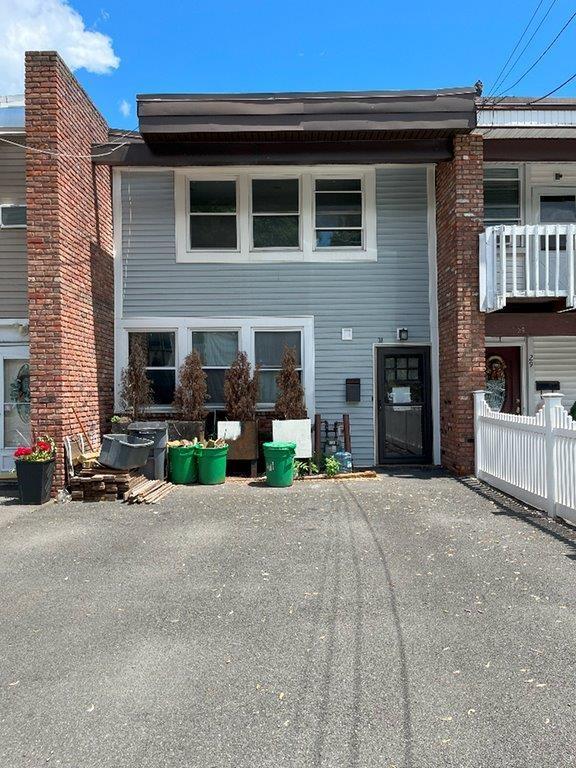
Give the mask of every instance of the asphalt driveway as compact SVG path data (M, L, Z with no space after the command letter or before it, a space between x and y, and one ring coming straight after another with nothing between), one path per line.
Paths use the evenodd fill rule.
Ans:
M305 482L284 491L233 484L217 488L180 489L156 506L130 506L109 503L49 505L36 511L0 504L0 767L57 766L64 768L184 768L263 768L285 766L318 768L552 767L576 766L576 547L568 531L497 503L455 480L441 475L383 476L379 481Z

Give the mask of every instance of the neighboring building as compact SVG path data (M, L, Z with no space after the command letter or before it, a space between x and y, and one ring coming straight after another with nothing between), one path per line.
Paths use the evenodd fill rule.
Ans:
M24 149L16 145L24 142L24 96L0 96L0 146L0 478L8 473L13 467L12 455L14 446L28 440L30 423L29 398L29 366L26 231L26 165Z
M564 404L569 410L576 400L576 297L575 253L576 237L576 99L551 99L505 98L494 105L488 100L479 104L478 129L484 140L484 184L486 232L481 244L481 307L486 313L486 350L491 404L513 413L534 414L543 391L560 390L564 395Z

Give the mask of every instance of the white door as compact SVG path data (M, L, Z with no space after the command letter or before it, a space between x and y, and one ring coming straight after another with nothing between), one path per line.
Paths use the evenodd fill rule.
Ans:
M0 346L0 474L5 474L14 468L13 452L18 445L28 444L30 437L30 400L29 377L29 351L28 346Z

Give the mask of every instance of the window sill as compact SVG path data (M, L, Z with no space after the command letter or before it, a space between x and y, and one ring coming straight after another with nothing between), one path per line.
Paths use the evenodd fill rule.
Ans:
M333 249L335 250L307 251L269 251L237 252L194 252L188 251L176 253L176 263L207 263L211 264L222 263L319 263L352 262L377 262L377 249L356 250Z

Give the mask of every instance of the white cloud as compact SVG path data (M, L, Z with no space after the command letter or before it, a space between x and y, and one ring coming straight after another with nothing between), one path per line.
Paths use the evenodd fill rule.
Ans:
M124 117L128 117L130 115L131 111L131 104L126 100L124 99L120 101L119 105L119 109L121 113Z
M57 50L72 70L83 68L95 74L105 74L118 67L120 60L114 52L111 38L99 32L87 30L80 14L70 6L67 0L0 0L0 93L9 94L22 93L24 88L24 51L29 50Z

